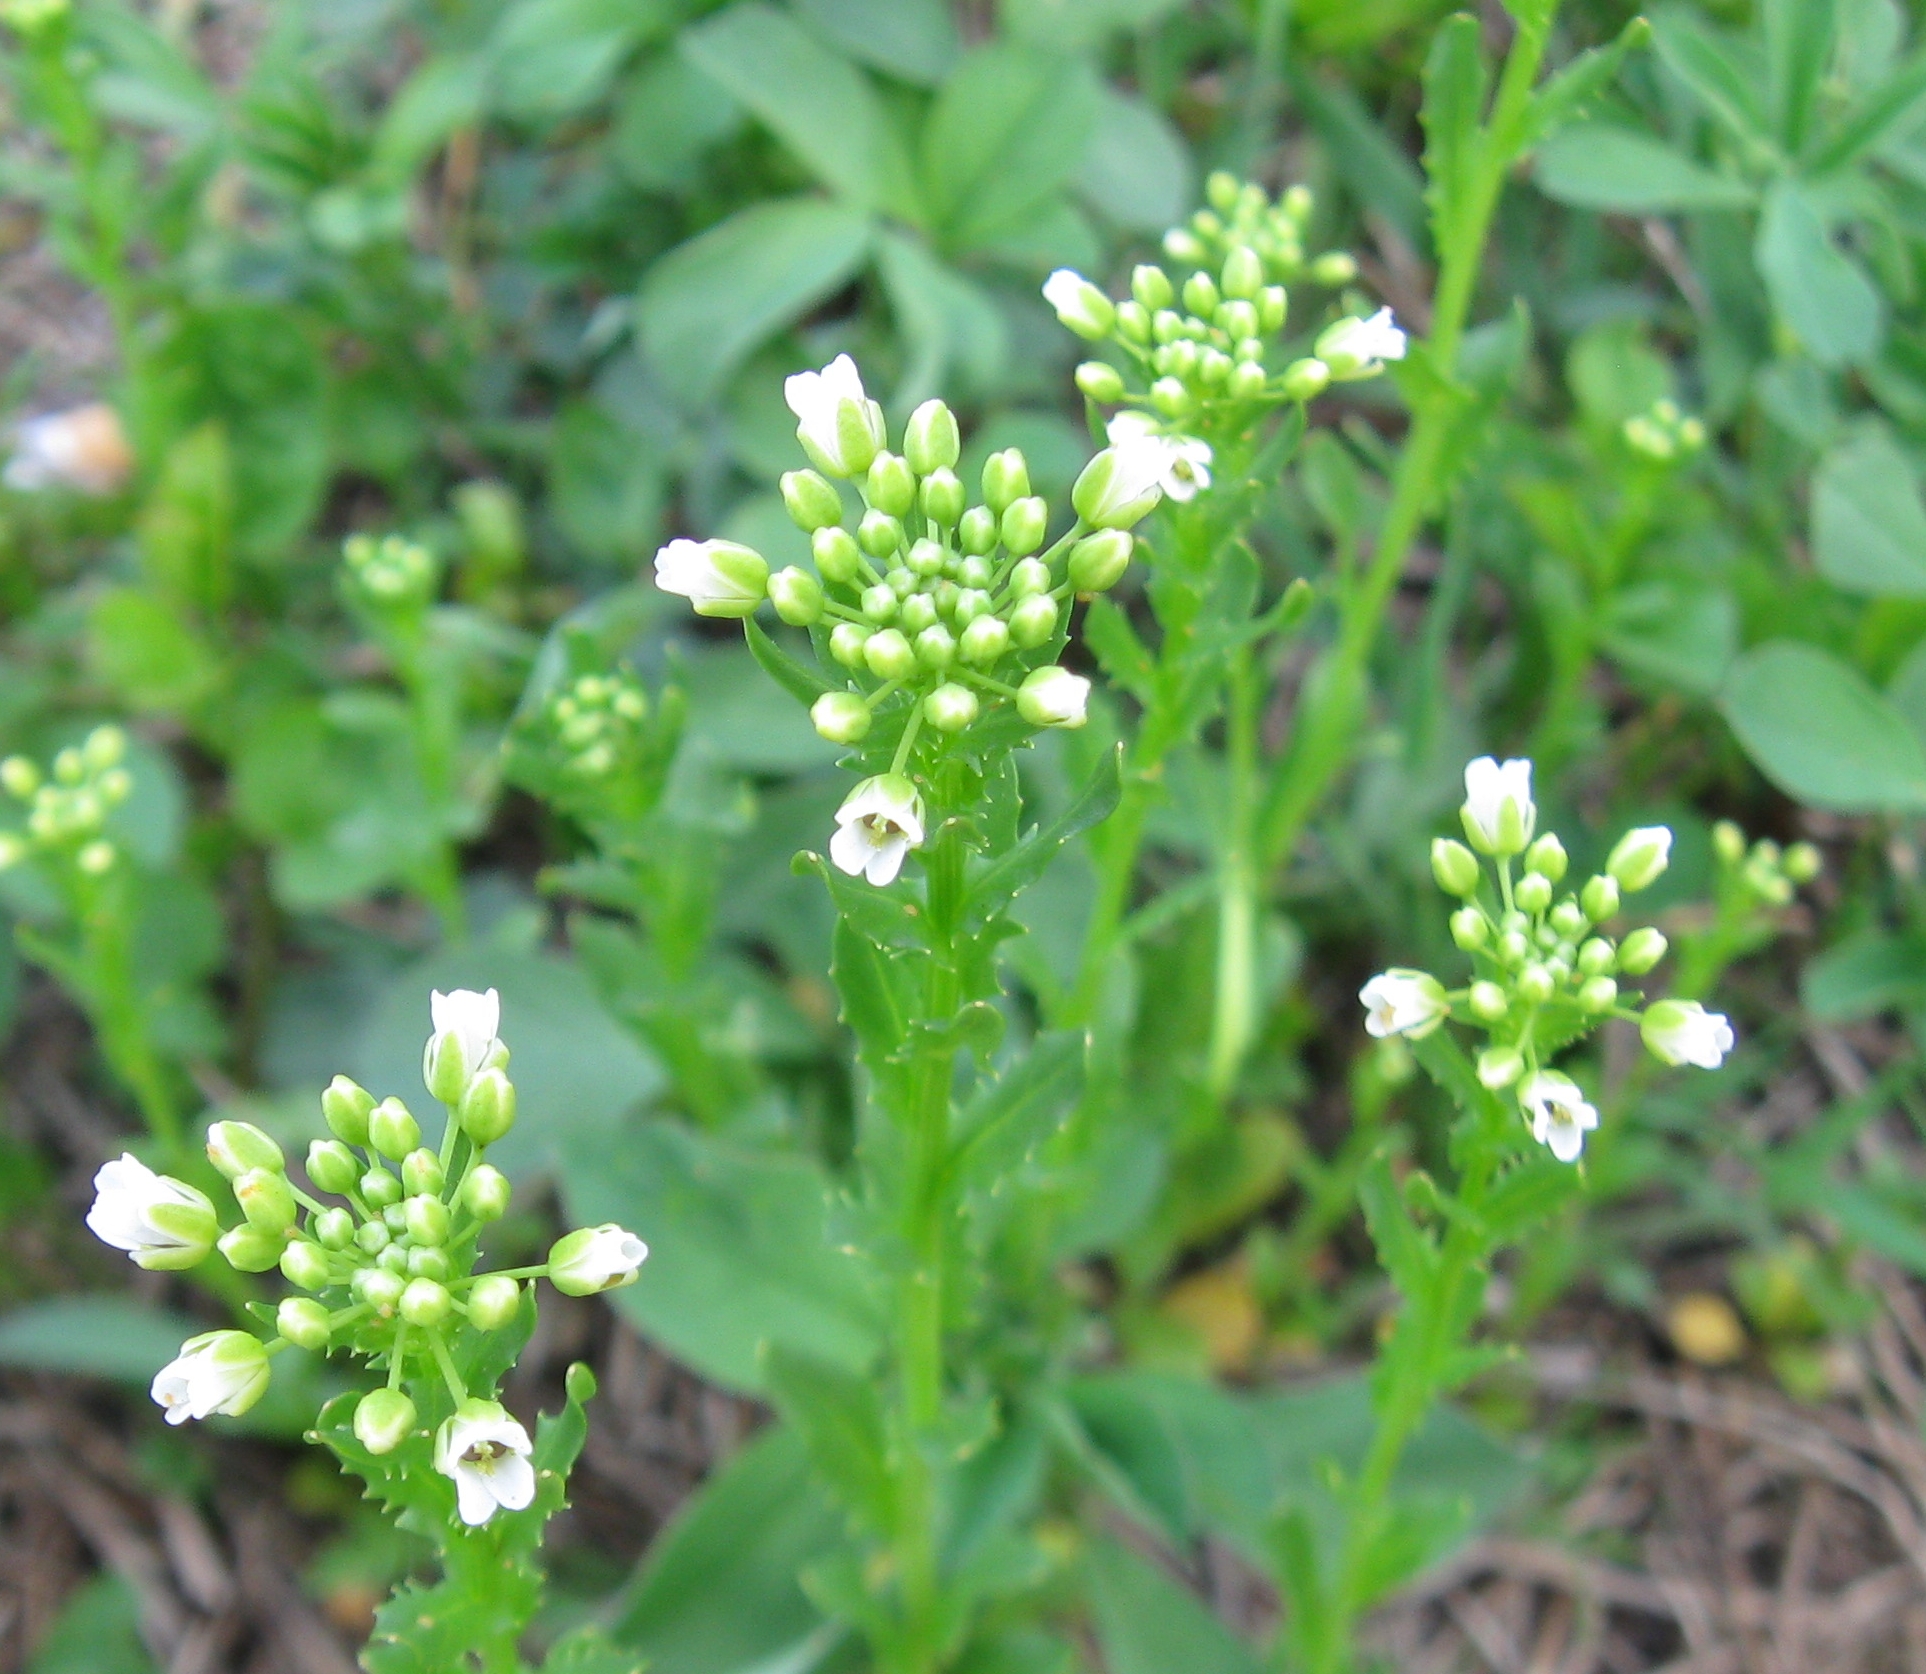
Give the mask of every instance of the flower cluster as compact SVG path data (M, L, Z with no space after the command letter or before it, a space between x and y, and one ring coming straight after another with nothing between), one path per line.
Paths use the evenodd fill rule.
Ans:
M1705 425L1699 418L1683 414L1677 404L1669 399L1659 399L1646 413L1636 414L1623 421L1622 434L1628 446L1639 455L1658 463L1669 463L1689 457L1703 449L1707 439Z
M1635 828L1616 843L1603 870L1574 890L1559 891L1568 868L1567 852L1554 833L1537 834L1530 761L1483 758L1467 765L1461 821L1469 844L1439 838L1432 847L1432 870L1441 890L1462 902L1449 921L1454 942L1474 960L1474 981L1452 992L1428 972L1396 968L1374 977L1360 992L1369 1034L1420 1038L1452 1017L1484 1030L1488 1042L1476 1059L1477 1078L1488 1089L1513 1088L1535 1139L1563 1161L1575 1161L1598 1115L1573 1080L1548 1066L1550 1057L1608 1016L1637 1022L1648 1050L1665 1064L1717 1068L1735 1044L1729 1020L1692 1001L1663 999L1639 1009L1640 995L1620 989L1619 977L1643 977L1665 957L1667 938L1648 925L1614 936L1604 927L1619 915L1623 896L1648 888L1668 866L1673 834L1665 827Z
M1090 682L1054 661L1066 637L1070 601L1115 587L1134 556L1133 527L1167 495L1185 499L1200 486L1202 461L1183 442L1124 425L1082 471L1071 492L1075 522L1052 543L1050 507L1031 491L1027 462L1017 448L991 454L981 471L981 501L973 506L956 468L961 452L958 421L942 401L928 401L908 418L901 454L889 451L885 420L848 356L788 380L785 393L813 468L786 473L780 486L789 515L810 536L814 574L794 566L771 573L761 554L722 540L675 540L655 556L656 585L689 599L700 616L747 619L767 600L785 623L810 630L832 685L812 703L811 722L832 743L857 746L886 716L903 727L891 772L866 781L844 806L831 858L846 871L886 884L923 837L921 803L903 770L925 725L938 735L963 735L987 711L1010 708L1029 726L1075 728L1084 724ZM852 516L832 478L852 483L863 508Z
M639 766L646 752L645 724L649 715L648 697L639 683L625 673L584 674L548 700L544 717L562 772L580 781L605 780Z
M230 1185L241 1219L225 1232L207 1195L126 1155L101 1167L88 1223L97 1236L148 1270L186 1270L217 1249L237 1271L259 1273L277 1267L301 1293L280 1301L271 1342L233 1328L195 1336L155 1378L151 1392L171 1423L248 1411L268 1388L271 1357L291 1344L320 1354L341 1348L388 1369L388 1386L362 1397L354 1413L354 1433L372 1454L392 1453L418 1426L417 1404L402 1387L411 1373L446 1383L454 1410L436 1434L435 1465L455 1483L461 1519L472 1526L530 1503L535 1492L527 1433L483 1392L467 1388L450 1352L454 1331L501 1332L522 1314L525 1282L542 1275L567 1295L589 1295L633 1282L648 1251L638 1238L614 1225L578 1230L558 1240L541 1268L475 1273L478 1237L510 1206L510 1183L483 1155L513 1125L517 1104L499 1028L499 997L493 992L434 993L423 1070L428 1089L448 1110L439 1150L422 1146L420 1125L399 1098L376 1099L344 1076L322 1094L322 1113L332 1136L310 1145L304 1170L316 1196L294 1184L277 1141L250 1123L221 1120L207 1130L207 1156Z
M108 814L131 794L132 778L124 765L126 737L118 727L107 725L95 728L82 743L59 751L48 774L26 756L14 756L0 762L0 788L29 809L22 829L0 832L0 871L38 856L69 864L84 876L97 877L113 869L119 856L113 842L102 834Z
M1104 405L1126 404L1153 429L1159 423L1208 429L1219 416L1238 417L1254 407L1310 400L1334 382L1371 378L1405 354L1405 337L1385 308L1368 318L1344 317L1326 326L1307 353L1275 365L1290 311L1287 284L1305 278L1326 288L1347 285L1357 274L1356 262L1342 251L1304 260L1302 239L1312 202L1308 190L1295 186L1275 204L1261 188L1220 172L1208 183L1211 206L1165 237L1166 254L1189 272L1177 279L1161 265L1145 264L1132 271L1130 299L1115 304L1100 288L1072 270L1059 270L1045 283L1044 294L1068 329L1090 342L1111 344L1123 365L1093 359L1078 367L1076 382L1089 399Z
M1795 889L1819 876L1822 856L1813 844L1801 841L1784 848L1767 838L1748 845L1742 830L1732 821L1720 821L1712 829L1714 852L1734 894L1747 906L1782 907L1791 902Z
M364 534L348 537L343 548L343 585L351 602L362 612L377 617L417 615L433 601L439 585L439 567L432 553L420 544L392 534L378 539Z

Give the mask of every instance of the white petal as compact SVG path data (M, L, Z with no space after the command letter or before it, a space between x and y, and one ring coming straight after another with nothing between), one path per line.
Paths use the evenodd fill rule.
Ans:
M895 835L876 844L866 866L867 880L875 887L886 887L897 878L910 847L909 839L903 835Z
M463 1522L470 1527L478 1527L488 1522L497 1508L498 1502L483 1474L475 1466L461 1465L454 1471L454 1479L457 1490L459 1513Z
M1566 1163L1574 1162L1583 1152L1583 1132L1575 1125L1563 1123L1552 1123L1545 1141L1556 1159Z
M830 858L839 870L850 876L861 875L870 862L873 848L866 825L859 822L841 824L829 840Z
M511 1511L523 1510L531 1503L535 1495L537 1479L529 1458L519 1452L498 1458L494 1463L488 1482L489 1491L500 1505Z

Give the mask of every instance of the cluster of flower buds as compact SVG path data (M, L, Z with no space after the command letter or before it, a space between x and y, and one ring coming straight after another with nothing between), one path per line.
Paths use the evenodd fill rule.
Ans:
M28 757L14 756L0 762L0 787L29 810L23 828L0 832L0 871L39 856L68 864L87 877L99 877L112 869L119 858L113 842L102 834L108 814L131 794L132 779L124 764L127 738L118 726L96 727L81 744L60 750L46 774Z
M1796 888L1817 878L1823 861L1817 848L1809 842L1798 842L1784 848L1768 838L1749 844L1740 828L1732 821L1720 821L1713 827L1713 849L1722 871L1721 892L1729 890L1738 897L1735 906L1780 908L1790 904Z
M510 1207L510 1182L482 1156L514 1124L516 1100L498 1030L499 996L460 990L432 996L433 1031L424 1052L424 1080L448 1113L440 1150L424 1147L419 1123L398 1097L378 1101L347 1077L337 1077L321 1097L330 1137L311 1144L304 1169L315 1196L291 1180L281 1146L247 1122L219 1121L207 1130L207 1156L231 1188L242 1219L225 1232L207 1195L126 1155L101 1167L88 1223L97 1236L149 1270L185 1270L217 1250L238 1270L255 1274L277 1267L301 1293L279 1303L271 1342L234 1329L193 1337L154 1381L152 1393L171 1423L248 1411L268 1388L270 1356L291 1345L322 1354L340 1348L388 1368L388 1386L364 1396L355 1411L354 1433L373 1454L391 1453L418 1427L417 1404L402 1387L411 1373L447 1383L456 1407L437 1439L437 1466L456 1481L461 1515L470 1525L531 1502L534 1481L508 1459L528 1460L528 1437L498 1406L464 1387L450 1352L451 1333L464 1326L483 1333L505 1329L523 1309L525 1281L544 1276L566 1295L589 1295L633 1282L648 1251L639 1239L613 1224L574 1232L557 1241L541 1268L475 1273L478 1236Z
M566 774L583 781L605 780L638 767L648 751L645 726L649 716L649 702L643 687L626 673L584 674L548 700L544 716L556 757Z
M1664 999L1639 1009L1641 995L1621 989L1619 979L1648 974L1668 951L1664 935L1647 925L1614 936L1604 928L1619 915L1623 897L1651 886L1668 866L1673 835L1666 827L1636 827L1614 845L1605 868L1573 890L1559 890L1568 868L1567 852L1554 833L1537 834L1530 761L1483 758L1467 765L1462 822L1469 844L1439 838L1432 847L1432 869L1439 888L1462 903L1449 920L1453 940L1474 960L1474 981L1455 992L1424 971L1397 968L1374 977L1360 993L1371 1035L1422 1037L1450 1017L1485 1031L1488 1042L1477 1058L1478 1079L1488 1089L1514 1088L1533 1135L1563 1161L1575 1161L1598 1114L1569 1077L1547 1067L1544 1060L1608 1016L1637 1022L1647 1048L1665 1064L1717 1068L1735 1041L1728 1019L1693 1002Z
M1622 436L1633 451L1654 462L1669 463L1688 458L1701 450L1707 441L1705 425L1698 417L1684 415L1674 401L1662 397L1646 413L1636 414L1623 421Z
M893 773L865 783L843 809L842 828L869 831L887 807L914 818L886 817L887 831L861 866L848 864L853 837L831 853L845 870L887 882L900 868L904 836L922 842L920 807L904 800L902 771L924 726L941 735L963 735L985 711L1008 705L1030 726L1074 728L1085 724L1089 681L1057 664L1072 598L1105 592L1122 578L1134 553L1132 529L1168 495L1186 499L1199 486L1194 461L1181 441L1126 427L1084 467L1071 492L1075 522L1052 543L1050 507L1031 491L1027 462L1016 448L992 454L982 467L980 503L973 504L956 470L961 450L957 421L946 404L932 399L909 416L900 454L889 451L886 425L851 359L842 355L821 371L791 377L785 391L813 469L789 472L780 484L788 513L810 538L815 574L793 566L771 573L760 553L720 540L670 542L655 557L656 585L689 599L700 616L747 618L767 599L783 622L810 630L833 685L811 707L816 731L838 745L859 745L886 710L906 717ZM852 520L832 477L852 483L864 508Z
M393 534L377 538L363 534L348 537L343 548L343 585L352 604L375 618L418 616L435 598L439 585L439 564L427 547Z
M1371 378L1405 354L1406 341L1386 308L1368 318L1342 317L1321 331L1308 353L1275 366L1289 314L1288 284L1303 278L1330 289L1351 283L1357 263L1342 251L1304 260L1301 235L1312 205L1309 191L1295 186L1275 204L1261 188L1219 172L1208 182L1211 206L1165 237L1165 252L1186 271L1180 278L1152 263L1133 270L1129 299L1115 304L1098 286L1068 268L1050 275L1043 292L1065 326L1088 341L1113 345L1123 366L1097 359L1081 364L1075 377L1082 392L1096 403L1146 409L1162 423L1208 429L1221 412L1240 419L1253 406L1309 401L1334 382Z

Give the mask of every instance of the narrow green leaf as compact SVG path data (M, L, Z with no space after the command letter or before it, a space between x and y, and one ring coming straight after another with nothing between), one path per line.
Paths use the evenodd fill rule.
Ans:
M1105 754L1083 791L1055 819L1031 832L1007 853L991 861L973 880L969 894L969 914L978 922L997 911L1037 878L1064 844L1109 816L1121 794L1121 746Z
M1048 1139L1082 1090L1088 1041L1082 1033L1065 1031L1039 1037L1020 1061L981 1088L959 1116L950 1169L954 1176L990 1184L1008 1177L1036 1147Z
M1422 1293L1439 1259L1434 1245L1414 1223L1392 1174L1390 1152L1381 1150L1371 1160L1360 1175L1359 1202L1379 1258L1400 1294L1408 1298Z
M1480 24L1468 14L1459 13L1446 20L1435 38L1425 64L1423 102L1420 114L1426 137L1424 159L1434 244L1442 248L1449 242L1480 162L1482 120L1489 80L1482 53Z
M1569 127L1549 138L1539 151L1533 178L1539 189L1556 200L1579 208L1634 214L1744 208L1756 202L1754 190L1744 180L1716 173L1648 135L1611 125L1587 123Z
M746 641L755 660L772 679L799 702L809 706L826 693L836 689L820 671L802 662L774 640L750 617L743 622Z
M855 1518L878 1534L889 1530L895 1488L889 1465L880 1390L874 1377L849 1371L777 1345L771 1345L764 1354L764 1383L782 1414L803 1438L818 1475Z
M1583 53L1533 95L1520 148L1527 151L1572 121L1588 116L1592 102L1613 83L1630 51L1648 44L1652 32L1646 18L1634 17L1610 44Z
M1833 58L1836 0L1762 0L1761 10L1767 58L1767 87L1774 127L1787 155L1797 155L1805 148L1820 90Z
M1808 162L1808 173L1815 179L1841 169L1916 126L1919 117L1926 112L1926 53L1919 53L1902 65L1893 76L1869 93L1811 152Z

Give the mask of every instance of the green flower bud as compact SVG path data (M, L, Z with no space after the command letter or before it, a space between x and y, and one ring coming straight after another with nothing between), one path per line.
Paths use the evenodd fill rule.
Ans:
M385 1206L381 1213L381 1220L392 1237L399 1238L407 1232L405 1201Z
M1668 949L1668 941L1662 933L1652 927L1640 927L1630 932L1619 946L1617 961L1620 971L1633 976L1641 976L1650 972L1664 957Z
M399 1302L399 1310L403 1319L417 1326L432 1329L444 1322L452 1311L452 1298L445 1286L433 1280L415 1279L406 1283Z
M1092 360L1081 363L1076 369L1074 376L1078 389L1092 401L1105 405L1114 404L1122 400L1126 392L1125 380L1117 369L1104 362Z
M1283 286L1273 285L1265 288L1258 296L1258 316L1260 332L1264 335L1274 337L1282 331L1288 318L1288 293Z
M773 573L769 581L769 597L780 619L791 626L806 627L814 624L823 614L824 597L822 587L818 580L797 567L791 566Z
M459 1107L458 1120L462 1129L479 1148L494 1144L507 1134L515 1123L517 1107L516 1090L506 1074L499 1068L483 1069L473 1080Z
M1249 246L1239 245L1232 248L1225 260L1221 273L1221 289L1224 296L1237 299L1254 299L1260 294L1265 277L1262 259ZM1186 287L1186 301L1191 300Z
M1625 893L1635 893L1650 886L1667 869L1673 837L1668 827L1656 826L1630 830L1615 844L1607 863L1607 871Z
M1139 346L1149 343L1152 335L1151 312L1133 299L1117 305L1117 334L1126 341Z
M998 516L986 506L975 506L966 511L959 522L957 538L964 553L973 556L985 556L995 549L999 534Z
M797 470L784 473L780 480L780 491L788 515L799 528L811 534L839 524L843 513L841 496L829 481L814 470Z
M345 1143L337 1140L311 1142L306 1161L306 1174L317 1190L338 1195L345 1195L352 1190L361 1171L361 1166L354 1153Z
M1597 975L1587 979L1580 988L1578 999L1581 1010L1594 1015L1608 1011L1616 1002L1618 989L1616 981L1608 975Z
M1013 555L1026 556L1040 547L1047 532L1048 516L1047 504L1039 497L1027 496L1014 501L1004 512L1000 521L1000 530L1004 547Z
M492 1275L479 1279L468 1293L467 1312L470 1323L480 1330L491 1331L502 1329L511 1323L519 1313L522 1295L520 1285L513 1279L500 1275Z
M933 624L916 634L915 649L919 665L930 672L941 672L947 669L955 659L957 646L954 635L942 624Z
M1174 287L1162 267L1146 264L1135 267L1131 276L1132 297L1145 313L1152 314L1171 307L1175 299Z
M1449 925L1454 942L1462 951L1475 952L1485 947L1490 937L1490 925L1484 914L1475 907L1468 906L1459 909L1450 916Z
M1246 300L1231 300L1221 304L1214 318L1214 325L1240 346L1239 359L1261 358L1263 344L1257 340L1260 327L1258 310L1255 304ZM1243 344L1249 342L1256 353L1243 353Z
M402 1178L405 1190L410 1194L439 1194L445 1183L445 1173L439 1157L433 1150L423 1147L411 1152L402 1162Z
M1294 362L1284 370L1281 381L1284 392L1291 400L1301 403L1312 400L1327 388L1331 380L1330 369L1324 362L1312 356Z
M304 1290L318 1291L326 1288L331 1280L331 1267L325 1251L316 1243L297 1238L287 1244L279 1259L280 1270L291 1283Z
M1595 937L1587 940L1577 951L1577 968L1587 976L1611 974L1617 965L1617 951L1609 940Z
M1009 637L1020 648L1031 649L1049 640L1055 632L1058 615L1057 602L1046 594L1034 594L1018 602L1009 619Z
M290 1185L283 1172L255 1167L233 1182L234 1195L248 1223L261 1230L275 1234L285 1233L295 1223L296 1205Z
M1476 894L1481 880L1481 868L1476 858L1464 844L1452 839L1434 839L1431 849L1431 864L1434 878L1439 888L1448 895L1468 899Z
M1550 906L1553 887L1551 881L1542 875L1528 872L1515 885L1514 897L1520 909L1532 914L1543 913Z
M27 757L16 755L0 761L0 785L15 799L22 802L31 801L41 784L41 774L37 765Z
M1207 273L1200 271L1191 275L1185 282L1181 293L1184 305L1193 315L1207 319L1214 313L1222 299L1215 282Z
M1198 360L1198 376L1205 385L1213 387L1220 385L1227 379L1232 369L1232 360L1221 351L1214 348L1207 348L1200 353Z
M1080 593L1100 593L1112 588L1127 570L1135 548L1135 537L1126 530L1102 530L1080 541L1072 548L1068 561L1068 577L1073 587Z
M329 1312L322 1304L310 1298L287 1298L281 1302L277 1311L276 1322L279 1335L294 1346L318 1353L325 1352L330 1342L331 1329Z
M1509 999L1504 989L1494 982L1478 981L1471 985L1468 994L1468 1004L1475 1018L1486 1023L1496 1023L1505 1017L1509 1009Z
M1577 938L1589 927L1589 921L1577 903L1568 899L1559 903L1552 911L1550 922L1558 934L1567 938Z
M990 588L995 578L995 569L989 559L982 556L973 555L962 558L958 568L957 579L964 589L984 590Z
M959 643L959 650L962 660L974 667L987 669L995 665L1009 649L1011 636L1007 624L993 615L981 615L972 620L963 630Z
M1091 341L1098 341L1108 336L1115 323L1115 307L1103 291L1067 267L1053 272L1042 288L1044 296L1064 325L1079 336Z
M881 451L874 459L866 476L866 496L870 507L898 519L907 516L915 503L916 485L915 475L905 457Z
M313 1217L310 1230L324 1248L335 1251L346 1250L353 1241L355 1229L354 1219L350 1212L341 1208L330 1208Z
M1517 981L1517 990L1520 997L1530 1004L1541 1005L1550 1000L1557 987L1552 974L1543 964L1533 963L1527 965L1519 974Z
M1823 862L1820 852L1814 844L1802 841L1791 845L1785 852L1782 863L1782 870L1785 877L1795 884L1805 884L1814 881L1819 875Z
M904 565L900 564L889 569L884 578L885 582L896 595L899 601L906 598L912 593L918 590L920 583L918 577Z
M408 1283L402 1276L381 1265L358 1269L353 1276L350 1286L351 1293L357 1301L365 1304L384 1317L391 1317L399 1305Z
M940 467L924 476L920 486L920 500L925 516L942 526L955 526L963 514L966 502L965 488L952 469Z
M1150 392L1153 405L1166 418L1177 419L1185 416L1193 404L1191 392L1181 379L1173 377L1162 377L1154 382Z
M413 1401L398 1389L383 1388L371 1392L363 1397L356 1407L353 1423L355 1436L370 1453L379 1456L393 1452L417 1426L417 1413Z
M356 1247L369 1256L380 1256L392 1242L393 1236L383 1219L378 1218L362 1225L356 1230L354 1240Z
M549 1281L565 1295L588 1296L634 1283L648 1252L642 1241L618 1226L608 1224L571 1233L554 1243L549 1256Z
M952 733L962 731L974 722L979 712L979 700L971 689L953 682L947 682L935 689L924 699L924 713L928 722L940 731Z
M960 456L960 434L957 421L951 409L941 400L932 399L919 406L911 415L905 428L904 449L909 466L918 476L927 477L936 471L953 469Z
M904 600L899 616L899 624L905 634L913 636L936 624L940 614L935 598L930 593L914 593Z
M811 539L812 556L819 572L826 581L845 586L855 581L862 568L861 553L853 536L842 527L827 527L816 530Z
M1618 912L1620 904L1620 889L1617 880L1608 875L1596 875L1587 881L1580 894L1580 904L1587 915L1594 923L1600 923L1612 917Z
M507 1177L493 1165L481 1164L471 1171L462 1188L461 1199L464 1207L478 1220L492 1222L503 1218L510 1204L511 1190Z
M869 732L872 722L871 710L858 694L846 691L831 691L820 696L811 707L810 715L812 723L820 736L835 744L850 745L857 743Z
M852 670L865 665L864 650L871 631L855 623L840 623L831 631L829 646L832 658L841 665Z
M1521 965L1530 954L1531 944L1521 931L1506 931L1500 934L1494 953L1501 963L1509 967Z
M1254 357L1243 360L1233 371L1228 381L1227 391L1235 399L1248 401L1260 398L1267 392L1269 385L1268 375L1260 360Z
M431 1246L416 1246L406 1250L405 1276L409 1278L422 1278L445 1283L450 1276L452 1267L444 1248Z
M221 1235L216 1246L235 1269L242 1272L261 1273L276 1268L285 1245L285 1237L248 1223L244 1223Z
M898 518L883 511L872 509L863 516L857 531L857 542L872 558L885 559L894 554L902 545L904 537L903 527Z
M399 1202L403 1194L402 1185L398 1178L385 1168L377 1165L363 1174L360 1184L360 1194L368 1204L377 1210Z
M1742 830L1735 822L1722 820L1715 824L1712 834L1713 846L1717 857L1728 866L1739 864L1746 852L1746 841Z
M1030 495L1030 481L1025 457L1019 448L1010 448L991 454L984 464L982 476L983 497L990 511L999 518L1015 502Z
M1477 1059L1476 1072L1481 1085L1493 1091L1513 1084L1523 1072L1525 1065L1522 1055L1513 1047L1493 1046L1483 1050Z
M886 681L906 678L916 670L915 652L905 634L891 627L874 634L865 647L865 660L871 672L878 678Z
M1524 863L1527 872L1543 877L1554 885L1562 879L1568 868L1568 857L1561 842L1554 833L1544 833L1525 850Z
M419 1194L406 1199L404 1206L405 1224L409 1235L420 1246L438 1246L446 1242L450 1228L449 1208L437 1196Z
M207 1129L206 1150L209 1160L231 1182L252 1171L285 1172L285 1160L280 1146L258 1127L240 1121L221 1121L213 1124Z
M421 1132L418 1122L400 1099L389 1097L376 1106L369 1118L370 1143L377 1152L391 1160L398 1160L416 1148L420 1144Z
M897 613L900 601L894 589L886 583L877 583L865 589L861 597L861 607L866 617L879 624L892 620Z

